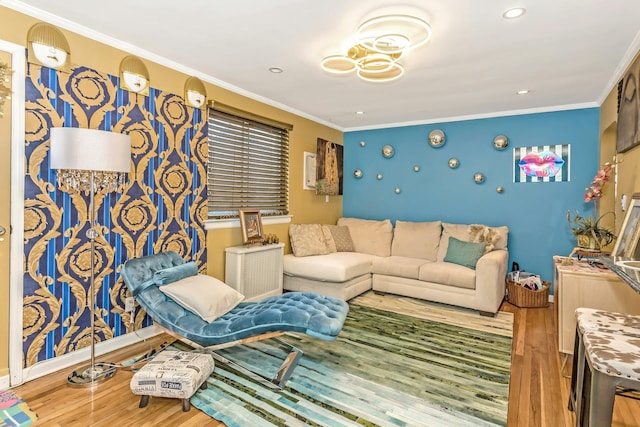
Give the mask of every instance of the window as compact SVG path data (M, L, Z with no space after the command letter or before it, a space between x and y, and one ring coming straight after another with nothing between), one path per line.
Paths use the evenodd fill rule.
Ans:
M289 132L292 126L236 110L232 107L216 104L210 111L208 126L209 156L208 163L208 191L209 217L217 219L238 217L238 209L253 209L260 210L262 216L288 215L288 194Z

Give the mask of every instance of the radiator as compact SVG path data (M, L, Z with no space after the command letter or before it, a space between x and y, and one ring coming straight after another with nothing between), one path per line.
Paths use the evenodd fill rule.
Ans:
M282 294L283 276L283 243L261 246L246 246L230 247L225 249L226 256L225 265L225 282L245 296L245 301L256 301L270 296Z

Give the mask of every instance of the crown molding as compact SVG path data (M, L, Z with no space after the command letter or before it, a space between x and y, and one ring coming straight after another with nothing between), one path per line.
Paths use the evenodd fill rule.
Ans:
M598 104L601 105L612 91L618 84L624 73L631 64L636 55L640 50L640 30L636 35L620 62L616 68L613 75L604 89L598 100Z

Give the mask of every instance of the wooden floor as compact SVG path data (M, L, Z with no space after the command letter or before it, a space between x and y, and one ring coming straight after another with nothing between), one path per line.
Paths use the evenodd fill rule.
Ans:
M139 398L130 393L129 385L133 372L121 370L110 380L91 390L69 388L65 381L70 369L29 382L13 390L27 402L40 418L37 425L60 426L223 426L194 407L188 412L182 412L180 401L172 399L152 398L145 409L138 409ZM569 380L561 375L562 358L558 352L552 306L545 308L522 309L505 302L500 310L514 312L514 333L509 400L508 425L519 427L531 426L558 427L575 425L573 414L567 410ZM627 398L616 398L613 427L640 427L640 401ZM148 342L129 347L98 359L108 361L123 361L160 343L162 336ZM570 360L565 371L570 372Z

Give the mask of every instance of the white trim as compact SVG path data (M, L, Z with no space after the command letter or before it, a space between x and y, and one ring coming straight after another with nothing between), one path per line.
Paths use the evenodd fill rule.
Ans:
M549 295L548 299L550 303L553 303L554 301L554 295Z
M30 381L76 364L81 363L90 359L90 347L86 347L79 350L41 362L24 369L24 373L23 382ZM96 344L95 348L96 356L98 356L129 346L165 332L164 330L156 325L153 325L134 332L119 336ZM108 360L100 361L103 362L115 363L118 361ZM18 385L12 383L12 387Z
M210 219L205 221L205 230L219 229L240 228L239 218L230 218L228 219ZM261 217L263 225L271 225L276 224L291 223L292 215L285 215L281 216L277 216Z
M614 73L598 99L598 104L601 105L610 93L618 84L618 83L623 76L624 71L629 67L633 59L640 49L640 30L636 35L631 44L625 53L625 54L616 68Z
M9 291L9 372L11 385L21 382L22 376L23 301L24 219L24 187L25 119L25 50L23 46L0 40L0 50L11 53L13 74L12 79L12 95L11 106L12 110L11 133L11 194L10 198L11 214Z
M5 376L0 377L0 390L7 390L10 386L10 377L9 375L5 375Z
M104 34L61 17L16 0L7 0L0 2L3 6L42 20L75 33L154 62L190 76L198 77L202 80L252 99L324 125L342 132L342 127L335 124L267 98L238 87L164 57L153 53L139 47Z
M410 126L439 123L455 122L460 121L512 116L541 113L562 111L591 108L598 108L601 103L593 102L586 103L563 105L544 107L526 109L486 113L462 116L458 116L446 118L440 118L412 121L358 127L346 128L342 132L349 132L366 130L385 129L389 128Z

